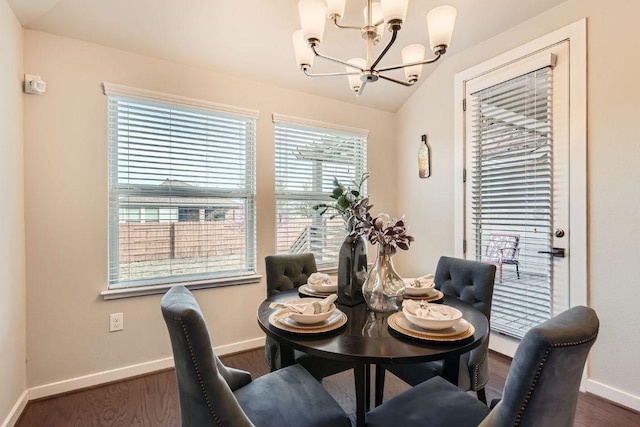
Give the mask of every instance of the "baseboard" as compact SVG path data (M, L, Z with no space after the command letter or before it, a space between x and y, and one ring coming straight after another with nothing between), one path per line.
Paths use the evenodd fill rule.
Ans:
M640 412L640 397L628 393L614 388L591 379L587 379L586 384L586 391L610 401L614 403L631 409Z
M503 355L513 358L513 357L518 346L521 340L492 331L491 330L490 335L489 348L494 351Z
M128 378L146 374L157 371L174 367L173 357L166 358L115 369L101 372L34 387L29 390L29 400L33 400L90 387L121 380ZM266 343L264 337L262 337L236 343L215 347L214 350L219 356L249 350L263 346Z
M13 427L17 422L19 418L27 404L29 400L29 390L25 390L21 395L9 413L6 419L0 425L0 427Z

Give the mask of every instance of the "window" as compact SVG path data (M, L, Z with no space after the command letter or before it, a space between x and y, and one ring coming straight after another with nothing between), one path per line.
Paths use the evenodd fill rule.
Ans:
M242 110L230 112L208 103L128 88L105 83L105 92L108 96L109 186L109 289L136 288L152 285L216 283L227 278L254 274L256 253L255 230L255 126L257 114Z
M331 219L329 214L320 215L312 207L323 202L333 202L330 196L334 178L345 184L357 184L366 170L367 146L367 131L343 128L312 121L306 121L274 114L275 132L276 221L276 245L278 254L313 252L318 265L328 267L337 266L338 251L345 236L345 227L341 216Z

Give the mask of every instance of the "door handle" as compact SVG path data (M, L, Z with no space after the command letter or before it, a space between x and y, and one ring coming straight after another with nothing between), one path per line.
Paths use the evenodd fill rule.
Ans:
M557 248L553 247L551 251L538 251L538 253L543 254L549 254L553 256L554 257L564 258L565 256L565 249L563 248Z

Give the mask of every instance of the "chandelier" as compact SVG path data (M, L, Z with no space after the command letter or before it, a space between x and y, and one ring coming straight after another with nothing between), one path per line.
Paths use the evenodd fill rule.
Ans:
M300 21L302 29L293 33L293 42L296 62L307 77L324 77L347 76L350 88L358 95L362 94L366 84L382 79L406 86L413 86L420 76L423 65L435 62L444 54L450 43L457 12L453 6L440 6L431 10L426 17L431 49L435 57L424 60L425 46L418 44L411 44L401 50L402 64L377 68L378 65L394 43L405 19L409 0L367 0L364 10L364 26L343 25L341 21L344 14L346 0L300 0L298 6ZM318 47L322 41L325 24L327 17L339 29L359 31L366 42L366 58L353 58L346 61L320 53ZM345 72L319 73L309 73L315 57L345 66ZM377 57L373 57L373 48L382 39L385 23L392 36ZM389 76L385 72L403 68L406 81Z

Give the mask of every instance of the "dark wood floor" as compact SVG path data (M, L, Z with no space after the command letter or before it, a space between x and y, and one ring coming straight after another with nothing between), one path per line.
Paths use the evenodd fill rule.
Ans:
M180 427L178 402L174 370L168 370L111 384L31 402L27 406L15 427L70 427L99 426ZM575 426L592 426L623 427L640 426L640 414L617 406L591 395L581 394L578 406ZM351 372L345 372L324 379L323 384L354 420L355 406L353 376ZM247 370L251 372L254 378L266 374L268 370L263 354L263 349L255 350L222 358L223 362L229 366ZM491 353L490 360L491 377L487 389L487 396L489 401L500 396L510 363L510 359ZM385 390L385 400L407 389L407 385L388 373Z

